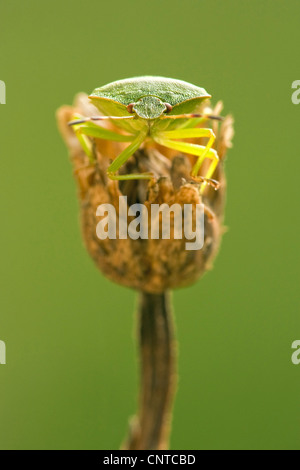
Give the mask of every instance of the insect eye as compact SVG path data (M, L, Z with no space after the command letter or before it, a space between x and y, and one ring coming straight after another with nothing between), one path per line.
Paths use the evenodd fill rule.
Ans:
M134 113L133 106L134 108L135 103L130 103L127 107L127 111L130 113Z
M168 103L164 103L166 107L165 113L166 112L167 113L171 112L173 108L172 105L171 105Z

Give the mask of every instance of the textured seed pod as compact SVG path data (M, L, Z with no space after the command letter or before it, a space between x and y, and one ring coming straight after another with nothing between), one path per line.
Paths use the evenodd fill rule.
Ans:
M81 94L76 97L74 106L63 106L57 111L58 126L69 150L76 180L78 184L83 238L87 249L99 269L110 279L122 285L150 293L160 293L166 290L193 284L211 265L218 250L223 230L223 215L226 189L223 162L227 150L230 146L233 133L232 118L228 115L221 124L215 121L211 125L217 137L214 147L219 154L220 162L213 177L220 182L220 188L216 191L212 186L207 186L202 196L199 191L200 185L191 180L190 171L195 157L183 155L155 144L146 145L137 151L121 169L121 173L131 173L152 172L154 176L153 180L111 181L106 174L106 170L111 161L120 153L126 144L98 139L94 139L94 152L96 163L91 165L81 147L73 130L68 124L76 112L84 116L97 115L97 111L89 102L87 95ZM205 214L204 246L199 250L186 250L186 243L191 240L181 239L174 239L173 229L174 221L171 216L171 239L118 239L110 239L100 240L96 233L96 227L100 219L96 214L97 206L106 203L114 205L118 219L119 213L119 196L127 196L127 204L142 203L149 209L149 232L151 228L151 204L180 204L183 209L184 204L204 204ZM208 111L219 115L223 105L219 102L215 108ZM110 122L104 122L103 126L115 130ZM205 143L200 139L190 139L191 142ZM195 225L195 211L193 211L193 224ZM128 217L128 223L133 218Z

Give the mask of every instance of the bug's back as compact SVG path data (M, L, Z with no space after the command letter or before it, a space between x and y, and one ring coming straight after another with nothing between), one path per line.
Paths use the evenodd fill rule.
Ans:
M163 101L168 103L174 107L172 114L176 114L180 112L183 105L188 113L187 105L192 111L204 99L211 97L204 88L201 88L184 81L161 77L149 76L137 77L116 81L108 84L102 87L96 88L90 96L90 98L98 108L107 107L108 102L115 103L120 110L129 104L135 102L143 96L151 95L156 96ZM190 101L190 106L186 103Z

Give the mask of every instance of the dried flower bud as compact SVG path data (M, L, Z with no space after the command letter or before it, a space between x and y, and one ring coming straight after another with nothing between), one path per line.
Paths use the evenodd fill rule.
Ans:
M81 94L77 96L73 107L64 106L59 109L57 115L59 128L69 150L79 190L82 230L84 240L88 251L98 267L108 278L120 284L149 293L160 293L166 290L181 287L192 284L209 268L217 252L223 231L222 223L226 188L223 167L223 161L227 148L231 146L231 139L233 134L232 119L229 115L220 125L216 120L211 124L217 137L214 146L221 160L213 177L221 183L218 191L207 185L201 197L198 184L191 180L190 172L194 157L183 155L155 144L143 147L136 152L121 169L121 173L134 173L151 172L154 176L153 180L139 180L113 181L107 177L106 170L111 161L121 152L126 144L98 139L94 139L95 164L90 164L72 128L67 125L76 112L84 116L98 115L97 110L89 102L87 95ZM145 239L119 238L118 226L120 215L120 197L127 197L126 215L129 225L133 218L128 215L128 206L136 203L144 204L148 211L148 232L151 233L151 205L165 203L169 206L179 204L183 209L185 204L204 204L204 243L202 249L186 250L186 244L191 240L174 238L174 218L171 212L170 223L170 238L166 239L149 237ZM98 206L102 204L110 204L115 208L117 221L116 238L99 239L95 231L100 219L96 214ZM215 109L209 109L210 113L219 114L223 106L219 102ZM115 130L111 122L105 122L102 126ZM196 223L196 211L193 211L193 228ZM202 143L200 139L191 139L192 142ZM161 223L161 219L157 219L155 223Z

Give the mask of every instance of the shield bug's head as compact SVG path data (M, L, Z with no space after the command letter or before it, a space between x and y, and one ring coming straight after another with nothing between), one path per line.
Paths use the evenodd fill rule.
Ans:
M155 96L148 95L141 98L135 103L130 103L127 107L128 113L135 113L139 118L150 120L159 118L165 111L168 111L168 105L162 101L162 100Z

